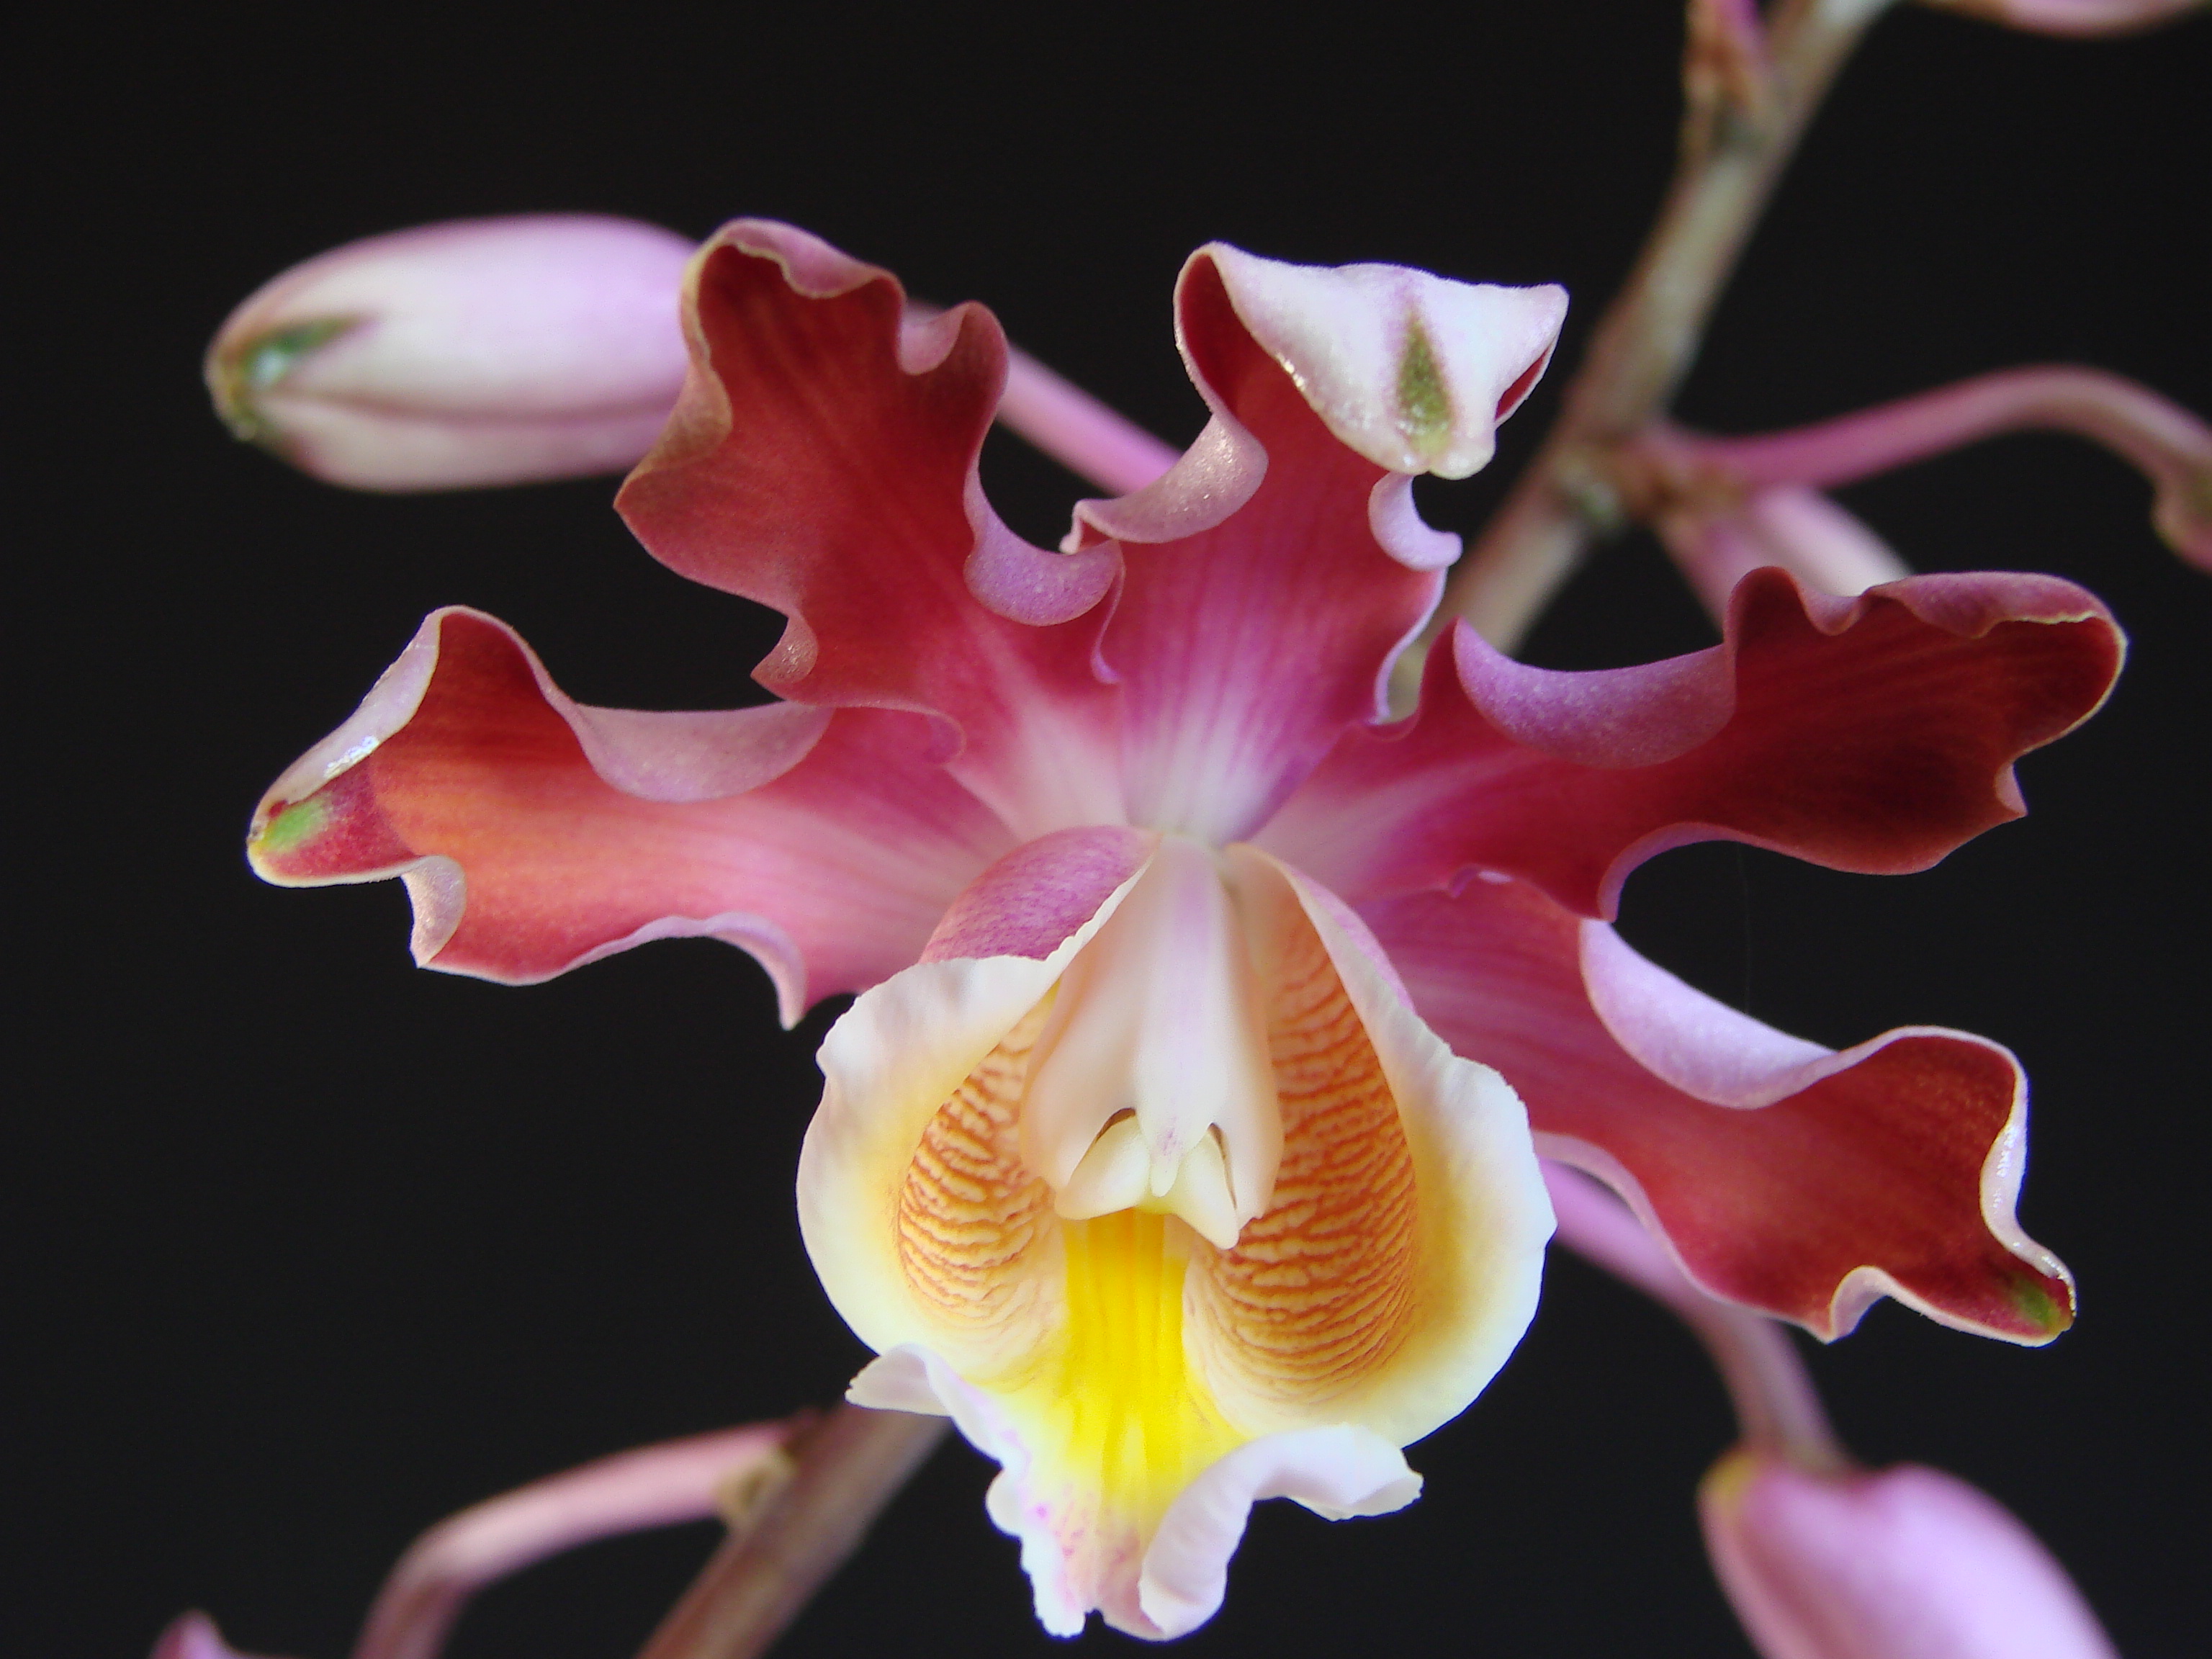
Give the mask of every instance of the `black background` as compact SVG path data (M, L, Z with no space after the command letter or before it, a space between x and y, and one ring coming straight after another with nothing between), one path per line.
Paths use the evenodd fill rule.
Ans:
M994 303L1018 341L1178 442L1201 418L1171 349L1167 298L1184 253L1212 236L1297 260L1391 259L1483 280L1566 282L1577 300L1565 350L1489 474L1423 496L1438 522L1475 526L1545 422L1590 320L1623 273L1671 163L1680 16L1668 3L1354 7L1294 30L1279 8L1223 14L610 9L586 25L339 8L137 16L78 6L18 22L15 176L33 192L15 267L36 285L13 313L12 912L19 920L9 1290L9 1650L135 1658L174 1612L204 1606L249 1650L337 1659L384 1567L422 1526L489 1492L611 1449L832 1399L863 1356L814 1286L794 1231L790 1179L830 1006L781 1035L764 976L721 945L664 943L525 992L413 969L397 884L298 894L255 883L238 838L260 788L348 710L432 605L467 601L514 622L586 702L688 708L744 702L774 619L658 568L611 515L606 481L434 499L368 498L321 487L229 441L205 410L197 358L228 307L289 263L354 236L452 216L571 208L626 212L700 235L737 212L786 216L901 273L921 296ZM2180 1654L2203 1626L2202 902L2212 589L2154 540L2140 481L2106 455L2057 438L2015 438L1845 492L1920 567L2056 569L2102 592L2136 641L2120 692L2091 726L2021 769L2034 811L1916 878L1851 878L1717 847L1669 854L1630 884L1625 926L1644 949L1765 1019L1838 1044L1905 1022L1961 1025L2016 1047L2038 1087L2025 1219L2081 1276L2081 1324L2043 1352L1977 1341L1886 1304L1815 1364L1844 1434L1869 1461L1928 1460L1984 1484L2058 1550L2130 1654ZM2016 360L2089 361L2212 406L2203 231L2212 26L2084 46L1908 10L1884 22L1844 79L1724 304L1682 410L1724 431L1800 422ZM1189 1652L1744 1653L1700 1556L1690 1496L1729 1432L1719 1393L1688 1340L1636 1297L1567 1260L1517 1358L1474 1409L1412 1452L1429 1494L1404 1516L1335 1526L1266 1504L1233 1567L1229 1605ZM986 1464L957 1446L941 1453L787 1641L790 1654L1043 1652L1012 1549L981 1513ZM462 1659L627 1653L709 1543L699 1527L605 1547L538 1569L487 1596L459 1632ZM1552 665L1607 665L1700 647L1711 636L1647 540L1629 538L1589 567L1529 647ZM1017 528L1055 538L1076 484L1001 437L986 476Z

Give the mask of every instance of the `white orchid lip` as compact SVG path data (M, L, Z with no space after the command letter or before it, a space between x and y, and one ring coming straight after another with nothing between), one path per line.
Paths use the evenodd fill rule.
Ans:
M1056 1212L1073 1220L1135 1207L1177 1214L1218 1248L1232 1247L1243 1225L1267 1208L1281 1152L1281 1130L1259 991L1237 902L1214 854L1192 840L1164 836L1145 871L1061 978L1049 1017L1030 1061L1019 1128L1023 1159L1054 1188Z
M945 1411L1001 1468L989 1512L1019 1538L1047 1628L1073 1635L1093 1607L1120 1629L1152 1638L1182 1633L1211 1614L1250 1500L1285 1495L1328 1515L1373 1514L1408 1502L1419 1486L1398 1449L1462 1410L1510 1352L1533 1312L1550 1217L1521 1103L1494 1071L1455 1056L1413 1015L1356 917L1291 870L1250 848L1123 830L1106 858L1093 835L1007 861L956 907L964 956L933 955L860 997L823 1044L824 1097L800 1161L801 1227L826 1289L854 1331L882 1356L854 1385L862 1403ZM1090 913L1054 945L1034 924L1077 884L1091 893Z

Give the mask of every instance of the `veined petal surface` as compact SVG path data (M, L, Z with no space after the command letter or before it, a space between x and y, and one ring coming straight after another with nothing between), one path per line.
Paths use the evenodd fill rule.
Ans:
M769 970L787 1022L818 997L874 983L915 960L947 905L1012 839L995 817L926 758L929 734L916 716L877 710L830 711L786 704L705 714L588 708L565 697L513 630L480 613L453 609L433 616L351 720L279 779L257 810L248 853L258 873L282 884L312 885L404 876L416 906L415 954L422 964L508 982L532 982L653 938L707 933L746 948Z
M1133 820L1222 844L1251 834L1347 727L1378 719L1389 664L1433 608L1459 540L1423 526L1411 502L1411 474L1486 460L1492 426L1510 410L1499 385L1527 389L1547 362L1565 301L1560 291L1477 288L1385 267L1352 267L1357 275L1278 264L1216 243L1192 257L1177 287L1177 341L1213 420L1174 470L1135 495L1081 505L1074 546L1115 538L1127 566L1127 582L1103 641L1103 659L1123 688L1122 750ZM1411 427L1399 370L1407 349L1419 359ZM1368 434L1364 449L1340 440L1346 428Z
M2011 763L2087 719L2107 695L2124 651L2119 630L2094 597L2057 578L2006 574L1911 577L1850 599L1820 594L1773 568L1747 575L1732 595L1726 642L1708 651L1636 667L1578 674L1537 669L1505 659L1462 624L1431 659L1419 714L1392 727L1351 732L1257 839L1354 902L1446 884L1473 868L1525 878L1582 915L1610 919L1628 872L1658 851L1699 840L1735 839L1840 869L1888 874L1926 868L1972 836L2024 812Z
M2072 1322L2073 1285L2062 1262L2021 1231L2013 1211L2026 1161L2026 1085L2010 1054L1980 1037L1929 1028L1901 1029L1838 1054L1774 1030L1714 1001L1638 957L1603 924L1582 921L1525 883L1473 880L1460 892L1407 895L1361 907L1423 1014L1456 1050L1498 1066L1521 1091L1543 1153L1583 1167L1617 1187L1707 1291L1796 1322L1826 1340L1847 1333L1876 1297L1888 1293L1948 1325L2024 1344L2048 1341Z
M896 279L785 224L740 219L710 238L690 266L683 305L693 368L663 439L626 482L617 506L649 550L683 575L775 607L789 619L785 635L756 676L781 696L811 703L901 708L928 714L939 724L938 759L1026 834L1123 817L1113 752L1113 698L1094 672L1094 644L1119 568L1112 549L1061 555L1024 544L989 510L975 466L1006 379L1006 344L994 318L975 305L911 321Z

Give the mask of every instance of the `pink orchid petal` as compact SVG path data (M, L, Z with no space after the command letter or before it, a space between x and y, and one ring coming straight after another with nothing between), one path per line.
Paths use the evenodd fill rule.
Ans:
M945 906L1012 838L987 810L924 758L927 729L911 716L873 710L827 712L782 705L716 714L660 714L584 708L563 696L517 635L482 613L454 609L434 614L354 717L282 777L258 809L250 851L259 873L280 884L312 885L404 876L416 904L415 955L425 965L512 983L535 981L653 938L706 934L740 945L775 978L787 1021L818 997L874 983L915 959Z
M1464 478L1487 464L1494 451L1494 428L1522 403L1547 366L1565 317L1568 296L1559 286L1516 288L1455 282L1420 270L1379 263L1324 268L1263 259L1216 242L1197 255L1216 268L1239 319L1254 340L1297 380L1304 396L1340 443L1389 471Z
M978 306L908 321L897 281L787 225L738 220L711 238L690 267L683 301L694 366L666 434L623 488L619 508L654 556L690 578L772 605L790 618L784 637L756 676L780 695L811 703L910 709L932 715L941 726L938 759L1026 833L1122 817L1111 751L1111 694L1093 672L1093 646L1119 567L1113 549L1060 555L1023 544L993 515L976 480L975 460L1006 379L1006 344L995 320Z
M2014 759L2069 731L2100 706L2119 668L2124 640L2102 605L2073 584L2040 575L1993 574L1910 577L1850 599L1814 592L1779 568L1753 572L1735 590L1722 647L1638 667L1578 674L1533 668L1504 658L1463 626L1431 660L1419 715L1390 729L1351 732L1257 841L1352 900L1443 884L1473 867L1527 879L1581 915L1610 918L1627 872L1658 851L1701 840L1735 839L1844 870L1889 874L1926 868L1968 838L2025 811L2011 771Z
M1901 1465L1875 1473L1816 1474L1748 1452L1737 1452L1716 1467L1700 1492L1699 1510L1715 1569L1740 1617L1766 1659L2117 1659L2116 1650L2064 1571L2021 1522L1990 1497L1954 1476L1925 1467Z
M191 1612L179 1616L162 1632L149 1656L149 1659L258 1659L254 1656L228 1647L215 1623L204 1613Z
M1141 870L1158 842L1157 835L1121 827L1108 826L1058 831L1018 847L988 866L946 909L921 956L923 962L1010 956L1043 961L1092 920L1109 896Z
M1458 542L1419 523L1403 471L1474 466L1485 459L1505 392L1541 369L1565 301L1554 292L1477 289L1379 265L1336 272L1279 264L1216 244L1193 256L1177 289L1178 336L1190 372L1214 416L1206 433L1168 474L1133 496L1080 506L1078 541L1117 538L1127 566L1127 585L1103 642L1104 660L1124 684L1123 746L1132 813L1139 821L1225 842L1261 823L1346 726L1379 718L1389 665L1433 606ZM1398 347L1425 313L1437 346L1423 358L1441 425L1425 459L1399 429ZM1365 435L1368 454L1346 446L1346 431Z
M2025 1085L2009 1054L1978 1037L1924 1028L1899 1030L1836 1055L1773 1031L1706 999L1608 937L1586 950L1589 927L1525 884L1473 881L1457 896L1428 892L1370 902L1360 910L1402 974L1419 1012L1459 1053L1497 1067L1525 1100L1542 1154L1587 1169L1613 1184L1662 1236L1705 1291L1796 1321L1827 1340L1847 1332L1877 1297L1888 1293L1946 1324L2026 1344L2048 1340L2071 1322L2072 1286L2062 1264L2021 1231L2012 1212L2025 1162Z
M1842 1468L1850 1462L1835 1438L1818 1393L1796 1350L1778 1322L1705 1293L1686 1276L1672 1254L1620 1200L1593 1178L1559 1163L1547 1162L1543 1173L1558 1224L1556 1240L1667 1306L1696 1334L1721 1374L1745 1445L1780 1452L1808 1468Z
M445 222L362 240L315 258L274 278L234 310L210 348L205 373L219 410L235 429L325 480L365 489L412 490L476 487L622 471L653 444L683 383L685 358L674 297L692 244L656 226L592 215L547 215Z

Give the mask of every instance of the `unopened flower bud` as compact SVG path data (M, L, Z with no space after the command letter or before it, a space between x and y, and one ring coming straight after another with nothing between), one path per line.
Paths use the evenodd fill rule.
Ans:
M1765 1659L2116 1659L2115 1650L2063 1569L2016 1517L1972 1486L1932 1468L1903 1464L1879 1472L1814 1474L1775 1457L1739 1448L1717 1462L1700 1489L1699 1504L1707 1544L1718 1577L1747 1631Z
M2204 0L1929 0L1929 3L2021 29L2057 35L2076 37L2135 32L2152 27L2203 8Z
M194 1612L179 1616L161 1633L149 1659L254 1659L254 1656L244 1654L228 1646L213 1621L203 1613Z
M682 388L687 356L677 313L682 274L693 246L671 232L635 222L594 216L544 216L447 222L356 241L308 261L270 281L232 313L210 348L205 373L218 412L240 436L264 445L318 478L362 489L407 491L500 484L624 471L651 447Z

